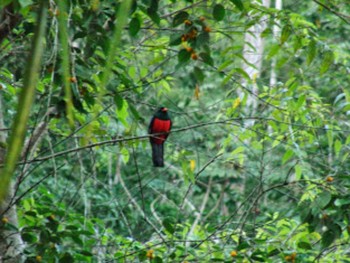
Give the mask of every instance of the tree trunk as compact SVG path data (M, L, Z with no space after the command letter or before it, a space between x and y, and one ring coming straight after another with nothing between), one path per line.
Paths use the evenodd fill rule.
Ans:
M1 218L0 227L0 263L4 262L9 263L17 263L23 261L22 254L24 246L21 236L19 232L8 227L11 225L18 229L18 221L16 209L16 206L12 203L14 195L14 184L11 184L9 191L5 200L0 206L0 220ZM7 132L3 130L4 131L0 131L0 164L3 164L5 159L6 147ZM5 129L3 114L3 110L2 97L0 92L0 129ZM0 169L0 175L2 170Z
M268 17L263 15L258 23L254 24L245 34L245 44L243 50L243 55L245 59L248 63L243 63L243 68L250 77L251 81L249 82L244 78L241 84L252 92L248 96L247 105L253 115L257 111L258 102L256 97L258 94L258 88L256 82L256 80L260 75L262 64L264 48L264 40L261 36L261 33L266 29L267 25ZM263 0L262 5L268 8L270 4L270 0Z
M274 87L277 83L276 66L277 61L276 57L274 57L271 66L270 84L270 87ZM276 24L277 22L276 20L275 23L273 27L273 34L275 38L277 38L279 34L280 27ZM275 7L277 10L281 10L282 8L282 0L276 0L275 5Z

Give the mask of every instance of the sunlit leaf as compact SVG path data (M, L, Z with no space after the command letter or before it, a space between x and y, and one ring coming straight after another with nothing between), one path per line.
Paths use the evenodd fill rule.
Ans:
M336 140L334 144L334 149L336 156L339 156L339 154L342 148L342 143L338 140Z
M300 164L296 164L298 165L295 165L294 170L295 168L295 178L296 180L300 180L302 175L302 166Z
M292 32L292 29L290 25L285 25L282 30L281 36L280 39L280 44L282 45L287 41L290 36Z
M294 151L290 149L288 149L285 153L282 158L282 164L285 164L290 158L294 156Z
M241 103L241 99L239 97L235 99L232 106L233 109L237 108Z
M307 52L307 64L310 65L314 59L316 55L317 51L316 41L315 40L311 40L308 47Z
M320 69L320 74L323 74L328 71L329 67L331 66L334 60L334 56L333 52L329 50L324 53L323 58Z

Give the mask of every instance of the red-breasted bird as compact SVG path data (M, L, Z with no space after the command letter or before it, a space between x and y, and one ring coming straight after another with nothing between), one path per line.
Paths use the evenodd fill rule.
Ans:
M164 144L168 136L172 126L172 122L168 113L168 109L164 107L160 107L154 115L151 120L148 130L149 134L159 134L150 137L150 141L152 148L152 155L153 165L156 167L164 167Z

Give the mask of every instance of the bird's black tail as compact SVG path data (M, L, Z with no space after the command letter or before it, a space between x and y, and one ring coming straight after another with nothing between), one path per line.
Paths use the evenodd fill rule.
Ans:
M164 154L164 144L161 144L151 143L152 149L152 158L154 167L164 167L164 162L163 158Z

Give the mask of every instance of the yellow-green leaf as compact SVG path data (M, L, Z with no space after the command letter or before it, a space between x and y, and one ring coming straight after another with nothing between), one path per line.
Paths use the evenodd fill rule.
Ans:
M320 69L320 74L322 74L326 72L332 64L334 60L334 56L333 52L329 50L330 51L326 51L323 57L323 58Z

